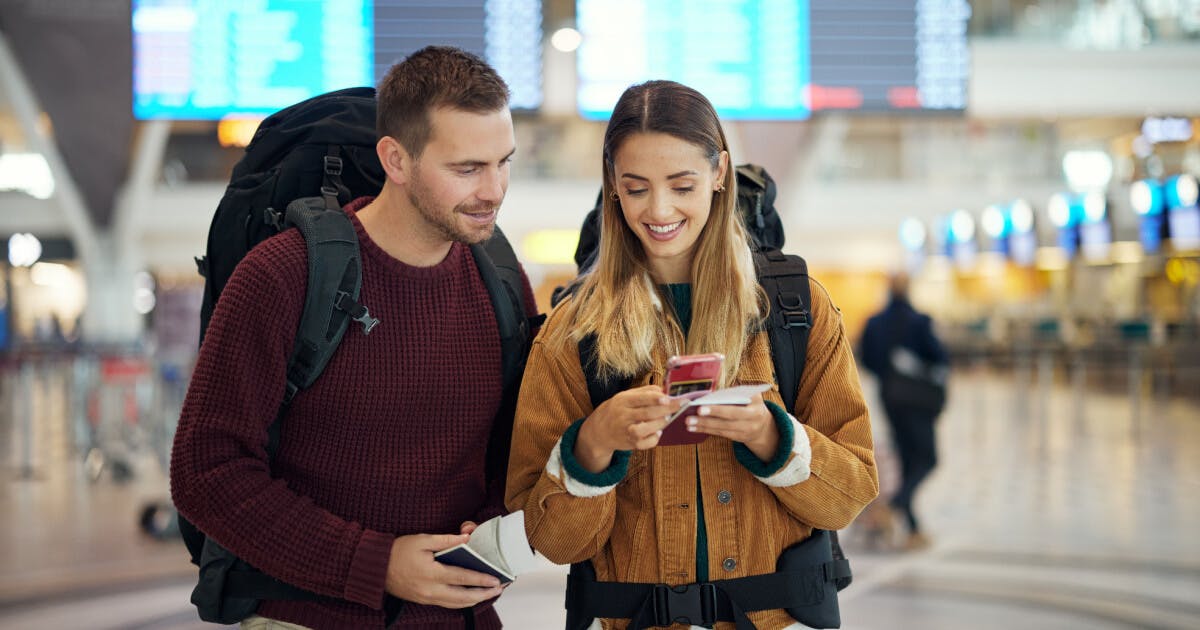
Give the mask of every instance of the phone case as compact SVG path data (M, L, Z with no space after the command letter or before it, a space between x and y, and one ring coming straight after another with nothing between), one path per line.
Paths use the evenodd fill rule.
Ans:
M695 399L713 391L721 376L724 358L719 352L706 354L677 356L669 359L667 365L667 372L664 389L670 396ZM708 434L688 432L686 420L694 414L694 410L686 409L665 427L658 443L659 446L687 445L702 443L707 438Z

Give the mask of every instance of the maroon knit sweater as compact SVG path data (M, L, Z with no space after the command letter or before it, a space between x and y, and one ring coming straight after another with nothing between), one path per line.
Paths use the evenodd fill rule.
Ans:
M463 520L482 521L503 511L502 479L486 480L484 454L501 394L500 340L491 302L468 248L455 243L445 260L432 268L411 267L389 256L370 239L354 214L370 200L361 198L347 207L361 241L363 282L360 300L381 323L367 336L353 323L320 378L295 398L282 424L279 453L269 465L265 450L267 431L283 399L286 368L306 293L307 253L300 232L291 229L260 244L245 257L226 285L208 327L182 411L171 460L171 495L181 514L235 554L269 574L302 588L341 600L329 602L264 602L257 611L263 616L316 628L382 628L386 568L394 536L418 533L457 533ZM436 629L463 628L463 612L406 603L396 627ZM496 628L501 625L489 602L476 608L478 628ZM525 304L536 310L528 279L524 281Z

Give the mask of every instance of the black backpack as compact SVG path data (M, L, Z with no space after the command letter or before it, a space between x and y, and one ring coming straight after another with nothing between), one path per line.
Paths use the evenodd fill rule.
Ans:
M258 243L291 226L299 228L308 249L307 295L288 369L284 403L269 431L268 456L277 453L280 425L294 395L315 382L352 323L366 336L379 323L358 300L361 282L358 236L341 207L356 197L378 194L385 177L376 153L376 105L374 88L348 88L315 97L275 113L262 122L237 165L211 224L206 255L196 260L205 285L201 314L201 341L223 288L239 261ZM538 323L526 317L520 266L508 241L497 226L492 239L470 248L495 310L502 343L504 397L488 447L486 468L490 476L506 474L513 413L533 326ZM260 600L319 600L323 597L279 581L253 568L180 517L180 529L193 563L199 567L199 579L190 599L204 621L232 624L254 613ZM398 599L388 605L390 617L399 612Z
M736 167L737 203L740 215L751 238L756 275L769 300L770 312L765 324L769 337L777 383L783 400L795 401L805 364L807 344L811 327L810 316L811 297L806 261L801 257L780 252L785 240L782 222L774 206L776 191L774 180L760 165L743 164ZM594 572L587 561L572 565L571 572L574 577L575 598L568 592L568 628L584 628L591 623L587 610L594 598L608 599L618 595L614 592L588 591L589 587L582 586ZM595 362L595 337L589 334L579 342L579 351L593 408L630 386L629 380L604 381L589 366ZM574 257L580 272L590 268L599 250L602 199L598 198L595 207L586 215ZM852 582L849 564L841 548L835 530L828 533L833 559L827 574L839 592ZM555 290L552 302L556 304L577 289L577 282ZM819 530L814 532L814 538L824 537ZM768 603L769 608L781 607ZM579 604L572 610L572 602Z

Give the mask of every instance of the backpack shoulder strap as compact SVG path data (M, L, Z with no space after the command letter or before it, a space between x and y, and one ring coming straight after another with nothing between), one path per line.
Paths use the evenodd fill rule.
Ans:
M612 380L605 380L600 378L597 366L596 335L592 333L585 336L578 342L578 350L580 361L586 381L590 400L594 409L613 396L629 388L632 382L632 378L623 378L619 377Z
M330 209L327 201L321 197L307 197L295 200L288 205L285 215L285 226L296 226L304 237L308 254L308 272L306 297L287 371L287 388L284 400L285 408L299 390L309 387L317 379L336 350L351 321L360 322L366 335L379 323L358 301L362 281L358 239L353 224L340 209ZM277 446L278 420L272 427L271 447Z
M506 478L516 404L531 340L532 329L539 325L544 316L528 317L524 296L521 268L509 241L497 225L492 237L483 243L472 245L470 249L493 307L501 339L502 397L489 438L485 459L485 469L488 478L502 481Z
M807 344L811 326L811 296L806 261L797 255L787 255L775 249L758 250L753 253L757 277L768 298L770 311L765 325L768 332L778 387L786 405L793 405L798 393L800 378L805 367Z
M781 395L786 405L793 405L798 394L800 379L806 365L808 340L811 330L811 293L806 261L800 256L784 254L777 249L755 250L753 254L758 279L769 299L770 313L766 323L777 380ZM833 561L830 565L836 568L831 578L839 592L852 582L851 568L840 544L837 531L828 531Z
M503 381L505 392L519 383L533 328L544 318L542 314L532 319L527 316L520 265L509 241L497 225L491 238L481 244L471 245L471 251L494 308L501 339Z

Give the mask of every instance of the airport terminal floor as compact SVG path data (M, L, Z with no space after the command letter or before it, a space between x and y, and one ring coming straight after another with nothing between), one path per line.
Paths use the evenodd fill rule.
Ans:
M854 583L841 594L843 629L1006 629L1200 628L1200 442L1200 400L1195 393L1146 388L1145 395L1077 388L1070 379L1038 377L1036 370L1001 372L986 368L959 367L954 374L949 405L939 422L940 464L918 495L917 505L933 544L920 552L869 548L858 523L842 534L855 571ZM27 436L11 422L22 414L1 414L3 477L0 481L0 628L73 628L165 630L204 627L188 602L193 572L181 543L154 540L139 531L138 516L143 504L168 496L160 445L151 437L133 443L120 468L76 452L68 405L59 394L63 374L46 369L6 380L0 403L39 419ZM561 628L565 569L547 564L516 582L497 604L507 628ZM895 487L895 459L888 444L886 422L873 414L884 492ZM874 398L874 383L864 380L868 396Z

